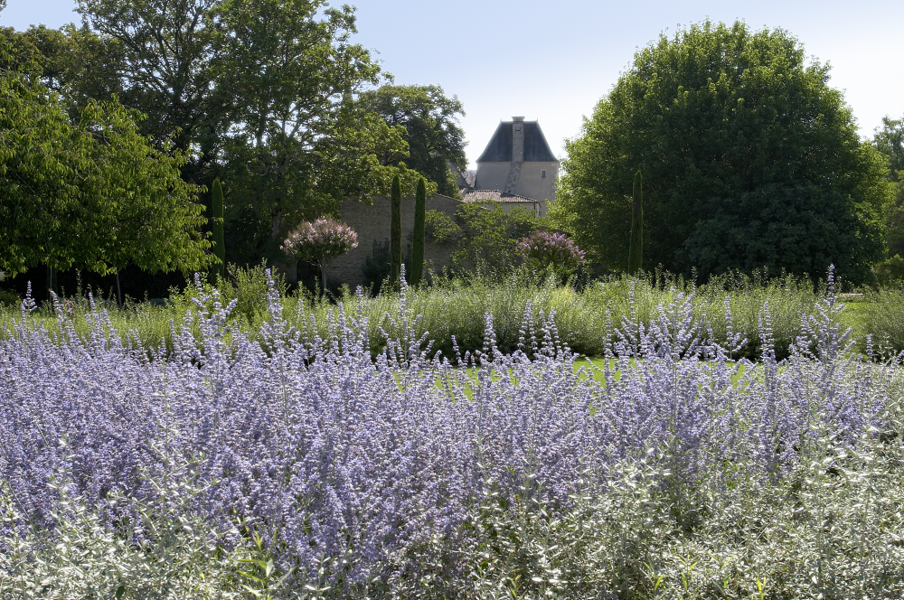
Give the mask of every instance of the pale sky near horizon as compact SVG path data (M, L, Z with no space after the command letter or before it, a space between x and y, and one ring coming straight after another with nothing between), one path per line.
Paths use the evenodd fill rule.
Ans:
M565 157L564 139L579 135L583 116L591 115L595 106L630 65L636 50L658 39L660 32L672 36L677 28L708 19L730 23L740 18L753 28L782 28L798 38L808 55L831 65L830 86L844 90L863 137L871 137L884 116L904 117L904 72L901 68L901 25L904 21L904 1L864 0L855 3L826 0L821 2L712 0L624 2L509 0L461 0L451 3L423 0L349 0L357 8L358 42L374 52L384 71L393 74L398 84L436 84L462 101L467 115L460 120L468 142L467 153L471 168L500 122L520 114L528 120L538 120L555 155ZM68 22L80 22L75 0L7 0L7 8L0 12L0 25L22 30L35 23L57 28Z

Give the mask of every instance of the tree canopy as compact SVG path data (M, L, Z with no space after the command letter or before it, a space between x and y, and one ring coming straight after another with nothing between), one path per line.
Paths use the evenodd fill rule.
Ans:
M459 195L455 175L450 168L450 164L463 171L466 167L464 132L458 122L458 116L464 116L463 106L457 97L448 98L441 87L432 85L396 85L386 84L375 90L370 90L361 94L359 102L364 112L376 114L392 127L404 127L403 138L408 144L408 156L391 154L380 157L384 164L395 164L403 160L408 168L418 171L428 180L436 184L439 193L454 197Z
M752 31L742 21L729 25L705 22L680 31L636 52L633 63L585 121L581 134L567 144L568 155L552 215L558 224L573 233L578 244L596 260L620 269L627 265L631 223L632 175L641 168L644 181L644 268L661 266L686 274L696 267L701 275L766 266L772 272L819 275L833 262L847 280L862 281L869 277L869 264L881 256L883 249L882 209L888 195L881 158L872 146L859 140L854 119L840 92L828 86L829 66L807 61L801 44L783 29Z
M222 124L226 107L218 86L213 86L213 59L217 52L218 22L213 10L220 0L191 0L161 3L154 0L78 0L77 11L82 15L84 28L94 34L109 51L105 57L111 66L108 72L111 78L93 93L117 93L123 104L148 116L141 129L160 145L172 142L174 149L188 153L188 180L199 183L198 169L216 157L217 128ZM68 75L78 75L77 68Z
M883 120L883 125L881 129L877 129L874 140L876 147L888 160L889 176L892 181L897 182L904 180L904 117L896 120L886 116Z
M886 225L888 229L888 256L904 255L904 118L895 120L885 116L882 128L876 131L874 142L877 149L887 158L889 170L888 177L893 189L893 196L886 210Z
M200 269L209 261L204 249L209 245L199 229L204 221L195 190L180 178L181 154L160 152L137 129L135 114L112 102L89 102L79 113L78 121L72 122L60 97L41 84L36 73L12 65L7 44L0 43L0 241L0 267L14 274L42 264L59 269L78 267L105 275L131 263L151 272Z
M435 86L395 88L396 97L405 100L394 120L359 97L388 79L365 48L350 41L357 28L353 7L330 7L325 0L190 0L162 3L152 0L77 0L83 23L55 30L40 26L21 32L0 28L0 35L8 49L7 64L15 69L26 65L61 112L54 113L60 127L75 131L84 114L115 113L137 125L134 132L159 153L173 159L183 181L207 199L202 189L218 178L223 182L226 259L246 263L285 258L278 248L290 229L302 221L336 213L344 198L388 194L393 176L399 175L404 195L413 194L422 170L437 183L427 183L428 194L451 182L445 160L464 166L463 135L454 120L462 106ZM414 156L409 153L409 139L414 143Z
M519 207L508 210L499 203L488 202L487 204L465 203L457 208L454 219L437 210L427 210L425 216L425 236L433 243L455 248L450 256L454 269L463 271L470 270L496 274L506 274L521 263L520 241L536 231L545 224L544 219L537 217L534 211Z
M295 224L337 211L342 198L387 193L392 176L399 173L405 190L413 193L418 175L400 163L409 157L403 130L362 109L355 100L364 89L382 82L380 69L367 50L349 39L356 31L353 7L332 8L323 0L190 0L161 4L153 0L78 0L85 26L67 33L70 38L78 32L81 53L106 51L107 83L92 86L92 94L117 94L123 104L148 115L142 130L162 146L172 139L172 148L188 157L182 170L185 181L208 186L216 176L224 183L227 258L252 263L263 257L279 260L279 243Z

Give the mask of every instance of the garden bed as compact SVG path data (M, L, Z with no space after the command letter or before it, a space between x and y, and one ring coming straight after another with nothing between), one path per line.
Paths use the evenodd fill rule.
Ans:
M574 370L575 355L563 345L554 319L523 314L521 347L510 353L499 352L492 318L485 319L483 350L463 353L464 370L428 353L410 313L393 316L402 329L374 360L367 319L336 316L301 333L293 332L277 293L271 295L268 316L253 340L227 326L231 318L216 293L199 292L197 313L175 332L166 358L135 343L126 345L102 311L89 313L90 332L80 335L64 312L51 335L27 314L0 344L0 545L0 591L4 597L177 597L269 597L377 598L381 597L744 598L892 598L904 593L902 422L902 377L897 366L864 362L847 348L832 298L813 304L809 324L785 361L777 362L768 329L761 331L761 362L734 359L738 348L712 340L688 297L676 293L650 323L627 319L615 332L596 378Z

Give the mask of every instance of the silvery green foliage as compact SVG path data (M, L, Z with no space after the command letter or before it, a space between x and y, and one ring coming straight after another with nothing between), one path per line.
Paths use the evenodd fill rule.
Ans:
M23 317L0 345L0 544L0 582L3 597L193 597L630 598L888 598L904 595L900 367L860 362L847 351L831 294L806 317L788 360L776 362L768 309L760 325L761 362L730 360L743 340L733 332L728 304L725 343L714 343L707 318L695 318L690 297L677 293L646 322L631 313L613 329L610 361L601 369L575 369L575 356L558 340L554 313L536 316L528 303L517 352L503 355L496 347L492 318L486 318L483 350L459 357L471 370L454 367L441 355L428 360L427 343L404 299L391 327L404 331L373 361L363 313L338 308L328 319L327 335L303 334L290 326L271 285L268 319L255 343L226 325L233 306L200 289L193 310L173 333L173 352L124 343L100 308L92 312L92 334L79 337L62 309L54 338L28 317L33 307L23 303Z

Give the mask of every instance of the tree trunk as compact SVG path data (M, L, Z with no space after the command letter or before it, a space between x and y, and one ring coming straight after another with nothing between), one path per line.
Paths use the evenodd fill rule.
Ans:
M56 270L51 266L47 266L47 287L48 299L50 299L55 291L57 281L57 277Z

